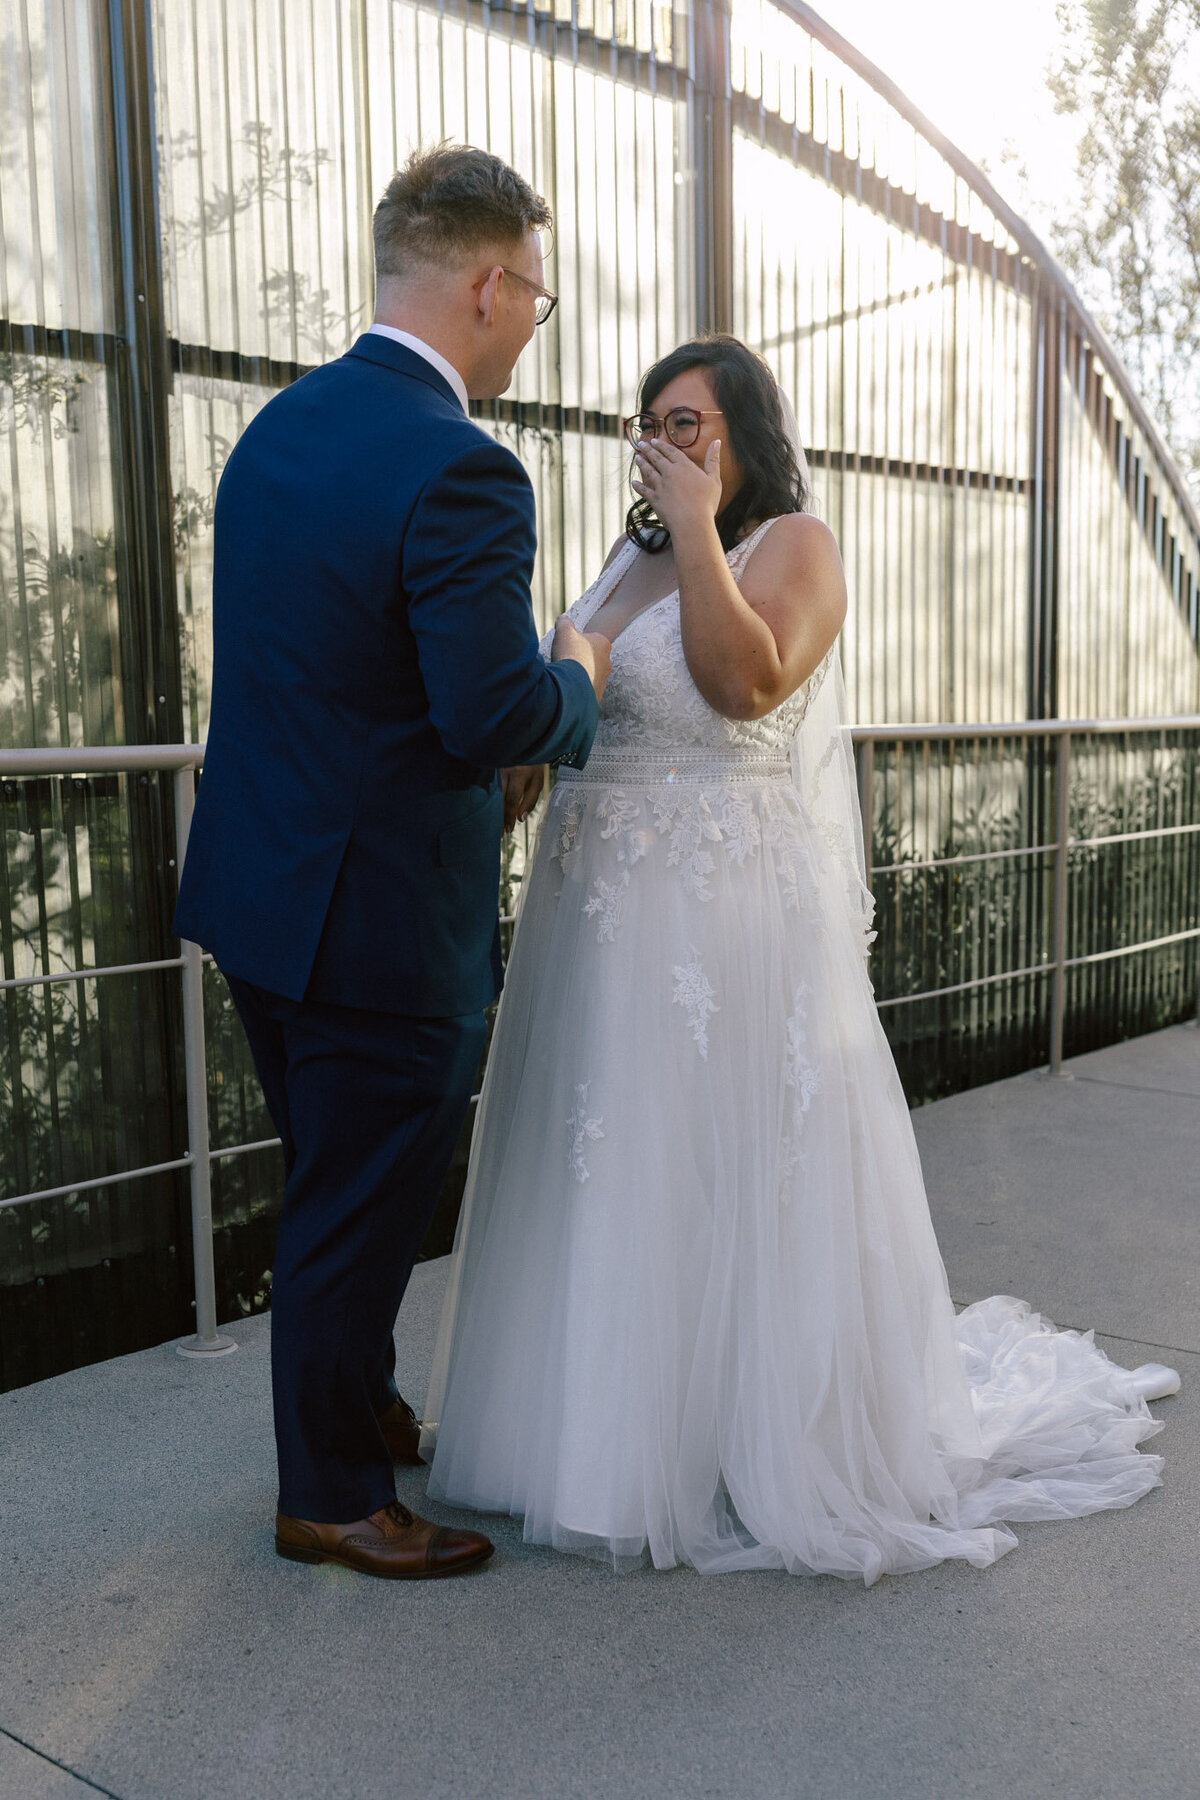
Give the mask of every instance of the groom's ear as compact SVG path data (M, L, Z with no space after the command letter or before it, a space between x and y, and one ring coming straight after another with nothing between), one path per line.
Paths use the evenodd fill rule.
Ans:
M494 317L498 300L500 286L503 279L503 269L497 264L491 268L477 290L477 306L484 323L490 325Z

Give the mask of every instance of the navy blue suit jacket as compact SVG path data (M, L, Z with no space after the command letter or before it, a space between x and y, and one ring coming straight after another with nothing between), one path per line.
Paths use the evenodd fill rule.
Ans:
M466 417L448 384L421 356L374 332L360 337L348 354L281 391L251 422L226 463L215 512L212 703L207 748L175 920L175 932L211 950L223 971L290 998L430 1016L472 1012L489 1004L501 985L497 905L502 809L499 766L586 761L598 719L594 692L579 664L545 664L538 653L529 586L536 547L531 485L519 461Z

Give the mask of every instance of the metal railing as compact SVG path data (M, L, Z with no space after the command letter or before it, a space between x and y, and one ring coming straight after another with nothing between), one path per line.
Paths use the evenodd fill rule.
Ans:
M1092 837L1070 837L1069 818L1072 743L1075 737L1200 730L1200 714L1152 719L1037 721L960 725L886 725L853 727L851 736L858 749L858 779L864 820L868 887L876 874L916 872L1017 857L1052 858L1052 947L1050 960L917 992L885 997L877 1002L880 1011L1024 978L1045 977L1051 981L1049 1069L1061 1077L1067 973L1072 969L1200 938L1200 925L1117 948L1067 956L1067 912L1070 851L1121 843L1200 834L1200 817L1182 824ZM953 856L878 865L872 861L872 830L876 745L1037 739L1055 741L1054 836L1049 841ZM238 1347L217 1330L211 1173L215 1161L278 1146L279 1139L264 1139L213 1149L210 1145L203 989L204 955L199 946L181 939L179 956L0 980L0 992L176 969L181 973L187 1143L184 1153L168 1160L1 1198L3 1209L185 1169L189 1172L196 1317L196 1333L176 1346L186 1356L223 1355ZM170 773L174 779L176 865L182 870L194 806L195 772L203 763L204 746L172 746L62 750L13 750L0 752L0 779L138 772ZM1197 1018L1200 1023L1200 983L1198 979Z
M261 1147L255 1143L214 1151L209 1143L203 988L203 954L199 946L180 939L179 957L2 980L0 991L176 968L181 970L183 1034L188 1148L181 1156L162 1162L11 1197L0 1197L0 1207L8 1207L184 1169L189 1171L196 1320L196 1334L176 1347L183 1356L231 1354L238 1345L218 1333L212 1213L211 1165L214 1160ZM204 746L182 745L154 747L96 748L67 751L16 750L0 753L0 776L11 778L137 772L174 774L176 866L182 870L194 806L195 772L203 763Z
M859 796L863 819L867 887L872 888L876 874L906 873L1024 857L1052 857L1052 947L1049 961L876 1001L880 1011L1024 978L1045 977L1051 981L1049 1074L1062 1077L1067 971L1200 938L1200 925L1117 948L1067 956L1067 915L1070 852L1118 843L1200 834L1200 818L1184 824L1090 837L1071 837L1069 823L1072 743L1078 737L1147 735L1172 731L1200 731L1200 714L1144 719L1096 720L1045 720L959 725L890 725L853 727L851 734L858 751ZM1053 740L1056 745L1054 788L1054 836L1050 841L954 856L880 864L874 864L872 828L876 746L882 744L971 742L989 739ZM1196 1018L1200 1024L1200 973L1198 969Z

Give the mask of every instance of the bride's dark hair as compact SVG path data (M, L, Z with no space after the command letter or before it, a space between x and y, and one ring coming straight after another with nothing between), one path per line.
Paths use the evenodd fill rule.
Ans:
M810 499L785 425L776 380L765 361L739 340L728 334L705 333L673 350L648 370L640 383L637 411L654 411L654 401L674 378L692 370L703 370L709 378L716 402L725 417L724 439L744 472L742 484L716 517L716 525L723 549L727 552L739 541L747 525L786 513L807 511ZM625 535L640 548L652 553L662 551L670 541L668 530L657 517L650 501L641 497L627 511Z

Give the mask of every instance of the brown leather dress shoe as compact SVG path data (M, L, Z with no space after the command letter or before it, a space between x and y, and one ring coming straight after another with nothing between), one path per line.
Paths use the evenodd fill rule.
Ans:
M333 1562L370 1575L392 1579L436 1578L462 1573L487 1561L493 1553L493 1545L484 1534L438 1526L416 1515L396 1500L365 1519L347 1524L314 1523L276 1513L275 1544L278 1555L305 1563Z
M421 1423L417 1420L414 1409L400 1396L384 1414L377 1418L394 1463L405 1465L420 1465L422 1460L419 1453Z

